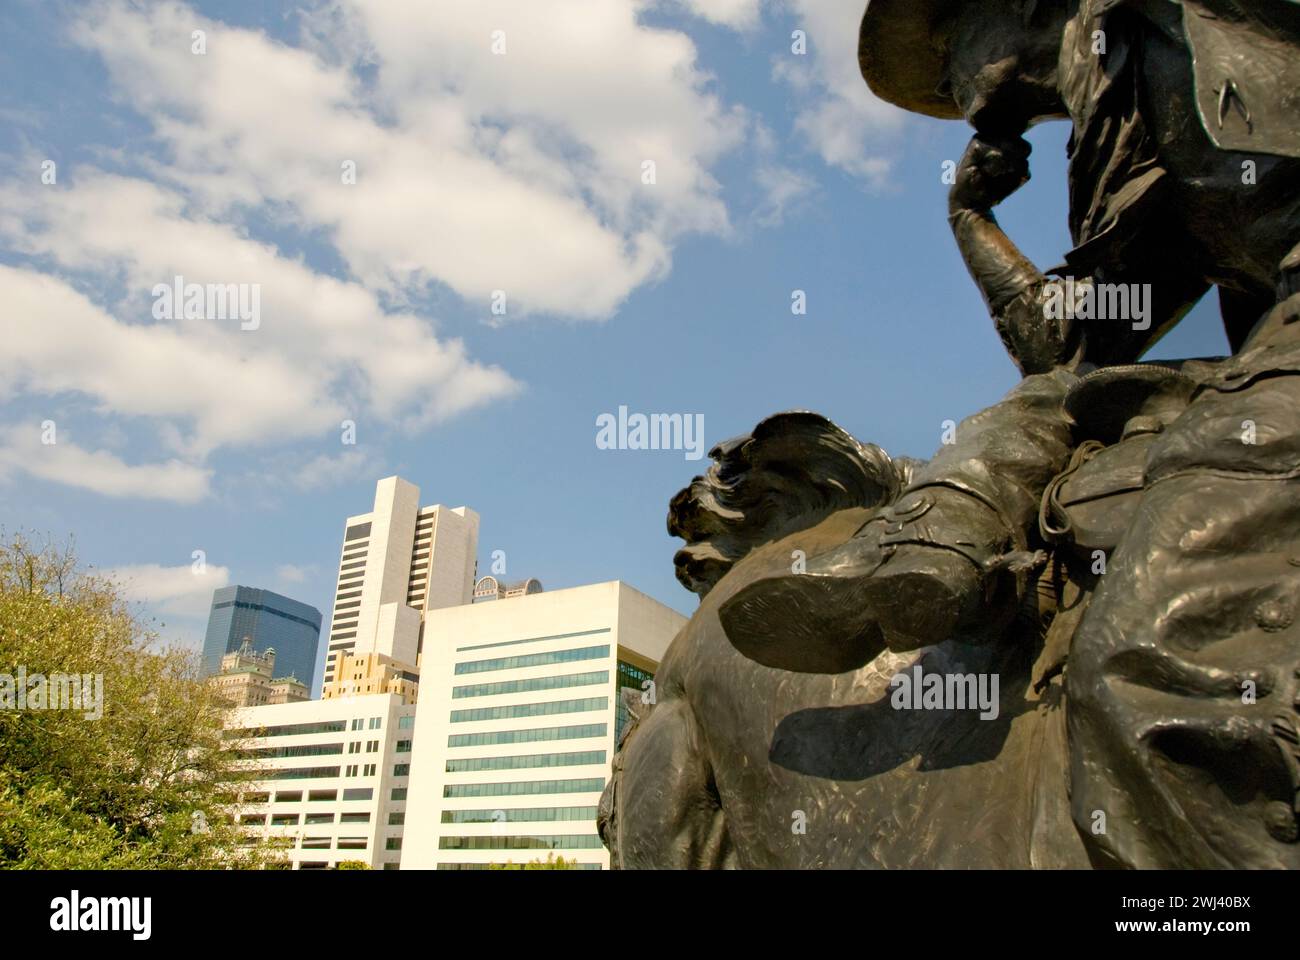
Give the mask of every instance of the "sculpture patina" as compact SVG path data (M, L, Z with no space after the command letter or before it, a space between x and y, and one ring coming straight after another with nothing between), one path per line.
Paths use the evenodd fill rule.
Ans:
M598 821L617 867L1300 867L1300 407L1300 1L1285 0L870 0L858 37L862 75L880 97L927 116L967 120L975 130L950 193L951 229L1022 379L1002 401L959 424L954 441L925 463L893 459L813 413L780 414L710 452L714 465L671 502L668 530L688 543L676 558L678 576L702 604L663 658L655 696L625 733ZM991 210L1028 179L1028 127L1053 118L1070 120L1070 225L1075 244L1062 267L1041 273L1000 229ZM1164 363L1138 361L1212 287L1217 287L1231 357ZM936 696L899 697L910 682Z

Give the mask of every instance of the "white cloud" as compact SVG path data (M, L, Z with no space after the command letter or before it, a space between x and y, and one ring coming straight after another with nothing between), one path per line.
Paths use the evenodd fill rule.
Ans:
M776 164L764 164L755 171L755 179L764 196L763 202L757 207L754 214L755 222L762 226L772 226L780 223L785 217L789 208L796 205L814 191L816 185L810 178L789 167Z
M101 571L105 576L119 583L122 595L128 600L143 603L156 613L193 619L205 618L210 611L213 591L230 584L230 572L227 567L205 564L196 570L193 564L168 567L155 564L145 564L116 567Z
M349 450L334 455L322 454L292 466L286 472L289 480L296 489L305 492L325 488L357 479L380 476L380 472L371 458L360 450Z
M461 341L438 337L431 321L410 306L443 285L485 309L496 291L504 291L510 318L539 311L576 318L607 318L634 289L666 274L676 240L688 232L728 233L732 227L710 166L744 141L753 125L744 111L719 101L687 35L638 22L650 0L557 0L524 4L503 0L322 0L304 14L299 46L206 18L182 3L99 0L80 10L70 36L105 62L111 95L146 119L159 151L89 149L127 174L86 165L61 169L58 186L32 190L27 178L0 180L0 242L23 259L0 269L7 339L0 357L0 402L25 395L89 397L115 452L148 433L160 463L136 466L82 450L83 466L107 469L104 480L47 461L45 478L101 491L191 500L205 491L216 451L321 440L349 419L370 436L390 427L414 431L516 393L521 386L503 370L471 359ZM237 320L153 320L148 292L178 276L202 284L258 284L261 328L241 331ZM308 458L292 482L310 490L365 463L351 454ZM344 267L331 276L313 259L285 254L284 238L324 245ZM703 14L739 26L757 2L722 2ZM190 50L196 28L206 31L206 54ZM655 183L642 182L645 161L655 163ZM343 183L346 163L356 163L356 184ZM497 30L504 31L505 55L492 50Z
M324 229L354 275L369 288L400 292L439 280L468 300L487 304L494 290L506 291L512 312L543 311L575 317L607 317L634 288L667 272L674 240L686 231L725 232L730 225L709 165L744 139L745 117L710 94L690 39L680 32L645 28L637 20L642 0L518 2L514 0L337 0L305 49L277 43L262 34L209 21L179 3L161 3L142 10L118 1L96 4L73 34L102 57L117 89L149 119L174 158L164 171L214 210L261 202L279 203L306 227ZM189 53L193 29L208 30L206 56ZM357 184L342 185L339 169L345 160L356 163ZM656 184L642 184L644 161L656 163ZM361 55L374 67L373 83L360 81ZM493 31L504 31L504 55L493 53Z
M319 0L304 13L298 45L208 19L182 3L97 0L79 12L70 35L104 62L112 96L145 118L161 151L88 149L133 176L87 166L60 169L59 186L32 190L27 180L0 180L0 240L23 260L0 269L6 340L0 355L0 401L25 395L89 397L114 453L69 447L35 466L7 461L44 478L106 493L191 501L206 494L217 451L319 441L351 418L367 436L391 426L414 431L516 393L521 387L503 370L474 360L412 305L446 287L485 310L495 291L505 292L510 319L536 311L576 318L606 318L636 289L667 274L675 243L687 233L729 234L732 222L711 171L723 156L748 142L759 150L751 171L764 200L750 213L754 223L771 224L812 188L809 178L776 157L761 121L719 98L686 33L640 22L647 9L684 4L698 16L742 31L760 21L762 0ZM784 57L775 72L793 85L803 113L796 127L825 161L872 181L888 171L876 137L895 128L900 114L871 97L857 73L854 50L861 0L784 0L811 38L810 57ZM192 282L259 284L262 321L257 331L240 330L237 321L151 319L147 292L179 275ZM290 485L306 491L366 468L364 457L350 453L302 458ZM286 254L284 237L323 246L343 267L327 274L318 259ZM147 431L156 449L135 466L120 457ZM207 31L205 55L190 52L195 29ZM356 184L343 183L342 165L356 164ZM641 180L647 160L655 164L655 183Z
M0 434L0 472L22 471L37 479L82 488L106 496L118 498L134 497L193 503L208 495L211 471L175 460L160 463L128 464L107 450L85 450L65 438L51 444L42 444L37 426L27 428L15 427Z
M290 564L283 564L276 568L276 577L281 583L294 584L299 584L305 582L308 578L311 569L296 565Z
M29 268L0 266L0 293L8 315L5 350L0 351L0 394L83 395L95 401L101 414L152 420L158 438L197 475L205 458L216 449L314 438L337 431L344 419L419 428L516 392L518 385L505 371L471 361L459 340L437 340L427 322L411 312L386 312L374 292L314 271L243 235L234 225L187 219L178 193L145 181L84 169L61 190L34 194L14 183L0 184L0 205L18 214L0 222L0 234L16 249L84 277L91 288L122 278L135 298L109 308L94 303L68 280ZM262 320L258 330L241 330L238 321L204 320L129 322L121 317L150 317L148 291L178 275L195 282L259 284ZM118 472L112 482L138 478L140 494L192 500L188 493L159 490L150 471ZM66 468L54 480L100 490L111 481Z
M739 30L747 30L758 24L762 0L679 0L682 4L698 17Z
M10 390L46 395L77 393L93 398L106 413L186 421L190 430L185 453L199 455L223 444L252 442L319 430L342 411L337 401L323 397L309 370L294 364L287 353L255 350L256 335L216 329L121 322L60 279L33 271L0 265L0 292L9 315L6 348L0 352L0 381ZM64 263L91 254L73 219L33 238ZM63 201L84 209L103 201L112 208L112 189L98 189L98 184L65 193ZM119 223L124 233L166 226L159 221L149 224L138 214ZM160 279L166 271L141 269L138 263L131 266Z
M774 62L774 76L791 86L801 106L796 128L810 146L827 163L879 187L888 177L896 150L897 138L906 120L906 113L872 95L861 75L857 58L858 28L866 6L863 0L782 0L793 16L798 29L804 29L808 39L808 53L801 56L785 51Z

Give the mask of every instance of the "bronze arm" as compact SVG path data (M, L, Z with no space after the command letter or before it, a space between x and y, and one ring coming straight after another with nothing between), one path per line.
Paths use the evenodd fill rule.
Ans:
M1024 139L992 140L975 135L962 159L949 198L949 221L960 252L991 313L997 329L1011 357L1023 374L1045 373L1059 367L1075 368L1082 355L1082 334L1069 319L1049 319L1043 305L1048 280L1003 231L991 209L1029 180L1028 158L1031 147Z

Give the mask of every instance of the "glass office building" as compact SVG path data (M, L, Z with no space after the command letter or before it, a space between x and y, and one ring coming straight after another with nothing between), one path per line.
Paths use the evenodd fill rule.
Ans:
M609 856L598 835L596 817L616 747L616 728L629 719L623 691L636 702L654 695L650 681L670 643L686 622L683 616L619 581L431 610L426 615L420 690L410 766L410 818L404 823L402 869L479 870L498 864L544 861L551 852L582 869L609 868Z
M272 647L276 650L275 672L277 677L292 676L312 688L319 646L322 615L316 608L267 590L241 586L230 586L214 591L203 651L203 670L205 675L218 674L223 656L238 649L244 638L249 638L255 651L261 653Z
M615 746L621 744L623 734L630 719L628 701L623 691L629 688L635 691L633 702L641 700L644 694L647 702L653 702L648 699L650 695L650 685L655 674L619 659L617 663L615 710Z

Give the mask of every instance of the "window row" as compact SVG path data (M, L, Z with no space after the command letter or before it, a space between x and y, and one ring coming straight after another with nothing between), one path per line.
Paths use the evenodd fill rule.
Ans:
M453 688L452 699L538 691L587 685L603 684L609 681L609 671L595 671L591 672L458 686Z
M307 792L309 802L332 801L337 798L337 790L312 790ZM275 796L275 803L301 802L303 797L303 791L278 791Z
M498 641L455 648L457 652L464 652L481 649L494 648L555 640L565 640L573 638L586 637L602 634L607 634L612 631L609 627L573 632L562 634L527 638L509 641Z
M603 846L600 836L594 834L523 837L501 836L445 836L440 838L439 849L450 850L514 850L537 849L549 850L564 849L595 849Z
M226 731L223 735L226 739L262 738L309 734L343 732L346 728L346 721L339 720L310 723L291 724L256 728L244 728Z
M311 779L322 778L334 778L339 776L340 766L326 767L289 768L284 769L259 771L253 778L260 780Z
M597 815L597 806L575 806L573 807L542 807L534 808L443 810L440 822L447 823L529 822L573 821L594 821Z
M542 653L471 661L457 664L454 669L455 675L530 667L601 658L609 655L611 646L607 645L594 646Z
M448 747L463 747L602 737L606 736L608 731L607 723L599 723L543 728L538 728L452 735L448 736Z
M295 757L337 755L343 753L343 743L314 744L246 749L238 753L241 758L251 759L290 758Z
M338 800L338 790L311 790L307 792L307 802L332 802ZM367 800L372 798L373 788L350 788L343 791L343 800ZM275 803L282 803L301 802L303 798L303 791L278 791L275 796ZM243 804L248 805L268 802L269 795L265 793L258 794L246 794L242 799Z
M448 773L493 770L524 769L542 767L555 767L594 764L605 764L607 753L603 750L574 752L457 759L447 761L445 769Z
M444 798L454 798L531 795L586 792L598 792L604 790L605 778L586 778L581 779L507 782L503 783L476 783L448 785L444 787Z
M608 709L608 697L599 697L570 700L478 708L452 711L451 722L467 722L542 716L565 713L594 711Z
M301 813L273 814L269 816L269 823L273 826L285 826L331 824L336 821L336 813ZM368 812L344 813L337 816L340 824L369 823L372 815ZM268 814L245 814L240 819L240 824L263 826L268 823Z
M301 849L331 849L333 842L331 837L304 837L301 843ZM340 837L337 841L337 849L366 849L368 845L368 839L364 837Z
M258 613L264 613L297 624L306 626L315 631L319 631L319 624L312 621L273 607L257 603L242 601L226 601L212 605L212 610L232 607L243 610L249 610ZM274 626L273 622L269 624L264 624L263 631L269 626Z

